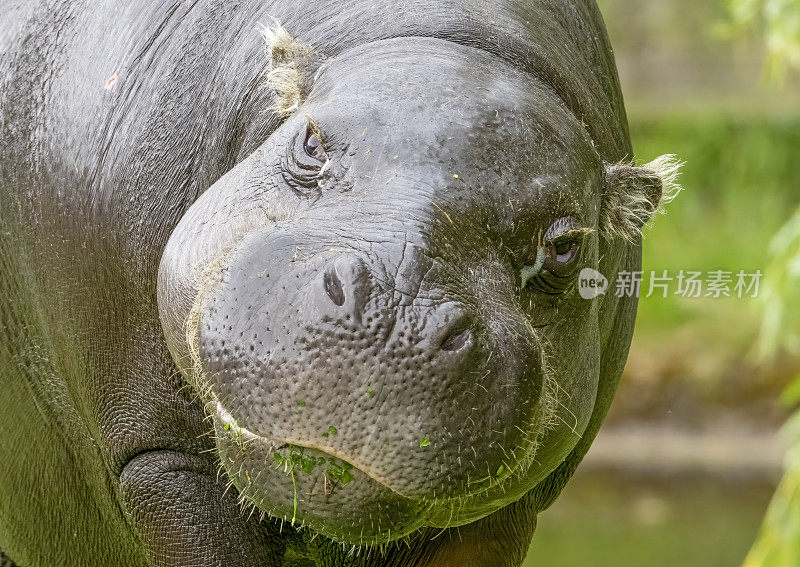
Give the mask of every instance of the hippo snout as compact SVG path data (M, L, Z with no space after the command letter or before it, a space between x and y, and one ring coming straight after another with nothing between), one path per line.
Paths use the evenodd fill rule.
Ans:
M533 333L523 325L511 332L495 332L476 306L451 293L443 271L423 251L410 260L399 251L397 261L378 262L350 251L310 250L298 253L297 246L272 235L265 244L258 235L229 259L223 281L207 298L196 338L203 372L218 400L222 439L227 440L228 454L239 465L252 459L246 452L257 448L264 463L249 471L253 489L261 499L279 500L274 493L297 484L299 474L306 474L327 501L326 483L352 506L366 505L364 494L339 481L334 490L328 465L345 468L360 483L374 483L386 498L403 500L403 506L428 506L434 501L465 497L481 490L519 465L509 454L523 460L532 443L522 428L509 426L534 420L544 379ZM251 439L240 452L235 437L244 430ZM302 504L313 507L313 489L309 489ZM297 468L286 469L296 459Z

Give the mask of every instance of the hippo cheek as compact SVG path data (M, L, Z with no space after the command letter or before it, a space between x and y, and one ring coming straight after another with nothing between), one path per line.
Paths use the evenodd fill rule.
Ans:
M253 235L228 261L223 280L206 299L196 338L206 389L215 408L214 419L222 463L242 496L270 515L309 524L321 533L340 541L370 543L395 539L413 531L443 509L468 506L468 499L520 472L532 461L544 405L541 357L529 328L510 308L502 325L490 325L481 312L442 292L398 297L379 283L373 267L355 253L310 252L299 258L291 236ZM429 266L420 266L414 273L433 274Z

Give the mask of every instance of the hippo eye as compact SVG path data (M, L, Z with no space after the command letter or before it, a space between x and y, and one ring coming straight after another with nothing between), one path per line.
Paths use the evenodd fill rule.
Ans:
M539 237L536 260L530 266L523 269L521 274L523 287L552 295L559 295L565 293L573 284L580 262L582 245L584 236L591 231L581 228L570 218L558 220L544 235Z
M563 294L572 286L579 262L581 246L580 241L568 239L546 244L539 249L536 264L522 271L523 286L530 289L553 295Z
M568 240L550 244L546 249L545 267L551 267L559 270L567 266L570 266L577 257L580 246L578 242Z
M310 127L308 128L303 146L305 153L310 157L324 163L328 160L327 154L318 135L313 132Z

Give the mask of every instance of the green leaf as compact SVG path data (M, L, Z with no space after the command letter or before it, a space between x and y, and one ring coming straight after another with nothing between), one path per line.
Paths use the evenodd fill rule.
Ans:
M800 376L797 376L785 389L780 396L780 400L782 405L789 408L793 408L800 405Z

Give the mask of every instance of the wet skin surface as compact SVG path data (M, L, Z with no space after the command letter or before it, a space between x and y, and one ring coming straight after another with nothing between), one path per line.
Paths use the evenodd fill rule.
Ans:
M570 477L601 424L626 357L635 315L635 300L610 296L586 302L575 294L574 279L582 266L608 273L638 268L640 244L603 238L599 222L610 193L606 166L632 157L615 65L594 3L545 0L534 2L394 4L352 2L135 5L125 8L59 1L14 5L0 29L0 316L1 427L14 432L0 442L0 548L21 565L520 565L540 511L549 505ZM302 105L286 119L270 111L273 94L264 87L268 62L254 24L272 15L315 50L314 80Z

